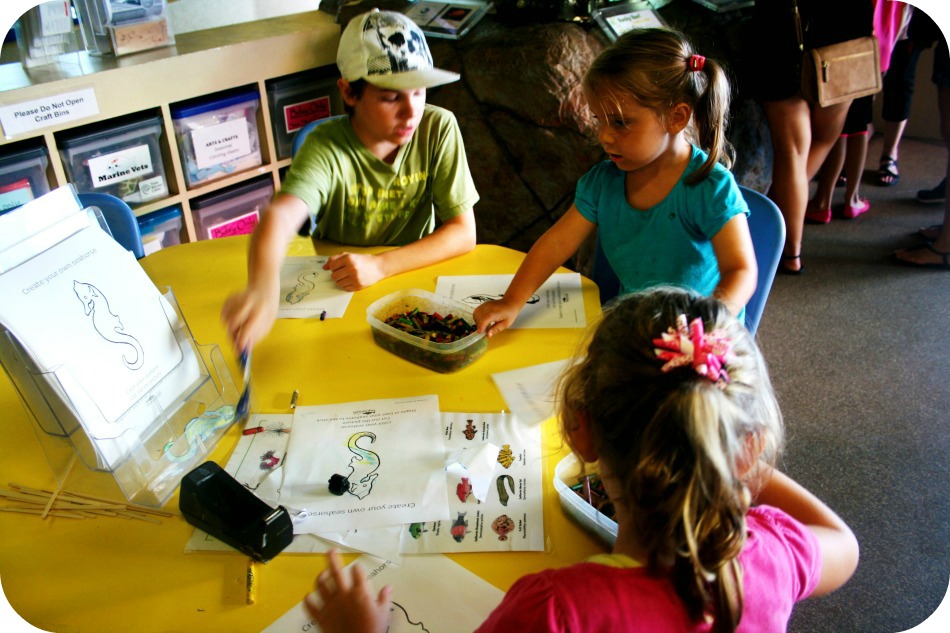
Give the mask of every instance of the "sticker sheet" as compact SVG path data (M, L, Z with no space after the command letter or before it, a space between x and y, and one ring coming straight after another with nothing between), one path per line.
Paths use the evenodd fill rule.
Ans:
M306 520L295 521L295 532L318 533L383 527L419 521L441 520L448 517L447 493L443 469L445 450L442 439L437 395L375 400L297 408L283 468L283 481L280 491L280 505L299 510L298 519L306 512Z
M586 328L586 320L580 275L576 273L555 273L543 284L527 302L512 328ZM437 280L435 293L465 303L473 309L485 302L501 298L515 275L468 275L466 276L441 276Z
M544 546L542 466L540 425L525 425L512 415L490 414L442 413L446 460L445 478L450 494L451 519L439 521L415 522L405 526L401 540L400 550L402 554L479 552L486 551L542 551ZM480 457L486 452L491 452L492 462L486 475ZM484 492L481 496L475 493L480 484Z
M280 274L280 298L278 318L341 318L347 309L353 293L340 289L332 279L330 272L322 268L329 258L325 256L302 256L300 257L287 257L282 266Z
M388 633L403 633L408 632L451 633L475 630L504 598L503 592L444 555L407 558L400 565L366 556L361 557L345 568L344 573L348 574L353 564L360 564L375 593L386 585L392 586L392 609ZM302 601L265 629L261 633L312 633L322 630L312 618Z

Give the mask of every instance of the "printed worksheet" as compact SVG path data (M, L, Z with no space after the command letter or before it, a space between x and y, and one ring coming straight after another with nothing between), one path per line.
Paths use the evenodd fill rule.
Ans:
M445 479L449 489L451 518L447 520L410 523L403 531L400 549L402 554L498 551L542 551L544 547L542 465L540 426L524 424L512 415L491 414L442 413L446 460ZM486 453L490 453L491 462L486 470L482 457Z
M297 408L287 449L280 492L280 504L298 510L294 523L295 533L322 533L393 526L406 523L443 520L449 516L444 466L445 450L442 438L437 396L431 395Z
M278 318L341 318L347 309L353 293L340 289L332 279L330 272L322 269L329 257L323 256L286 257L280 272L280 298Z
M586 328L586 319L581 284L581 276L577 273L555 273L531 296L511 328ZM441 276L437 280L435 293L463 302L473 309L485 302L501 298L515 275L468 275L466 276Z
M572 361L567 359L491 374L492 379L504 398L510 409L519 419L528 424L539 424L556 413L556 394L557 380Z

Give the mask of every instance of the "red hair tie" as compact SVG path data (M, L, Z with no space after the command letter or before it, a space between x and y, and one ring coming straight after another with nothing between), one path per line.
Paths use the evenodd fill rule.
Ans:
M705 63L706 58L703 56L693 54L688 63L690 71L699 71L703 70Z

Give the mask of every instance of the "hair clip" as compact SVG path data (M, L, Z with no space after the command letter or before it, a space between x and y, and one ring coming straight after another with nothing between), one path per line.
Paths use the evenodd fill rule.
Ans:
M694 54L690 58L688 62L689 69L694 72L703 70L705 63L706 58L701 55Z
M671 327L658 338L653 340L656 356L661 360L667 361L660 370L664 372L683 366L690 365L698 374L707 378L714 382L729 382L729 377L725 365L730 354L731 341L718 330L705 335L703 320L697 317L688 324L686 316L682 314L677 317L675 329Z

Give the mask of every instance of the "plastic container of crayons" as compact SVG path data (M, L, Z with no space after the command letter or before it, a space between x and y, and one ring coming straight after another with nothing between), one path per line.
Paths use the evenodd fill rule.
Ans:
M376 301L367 308L367 319L371 327L375 342L381 347L409 361L441 373L455 372L467 366L482 356L487 351L488 340L485 336L474 332L474 319L470 308L463 303L419 289L408 289L392 293Z
M609 502L599 485L595 474L588 473L589 477L585 479L580 473L580 464L575 455L571 454L560 461L555 468L554 485L565 513L608 547L612 549L617 537L618 527L616 522L600 511L597 507L608 508L605 504Z

